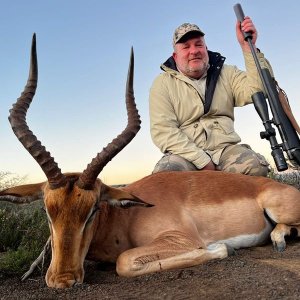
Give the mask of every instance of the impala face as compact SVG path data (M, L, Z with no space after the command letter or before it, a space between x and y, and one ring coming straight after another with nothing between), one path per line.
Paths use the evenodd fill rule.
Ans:
M66 187L59 188L51 191L48 184L45 188L44 193L45 197L44 199L51 235L52 259L46 275L46 281L48 286L57 288L73 286L76 283L82 283L84 276L83 264L92 239L97 228L97 215L99 212L99 202L100 188L101 184L97 181L94 189L86 191L81 189L72 182L68 183Z

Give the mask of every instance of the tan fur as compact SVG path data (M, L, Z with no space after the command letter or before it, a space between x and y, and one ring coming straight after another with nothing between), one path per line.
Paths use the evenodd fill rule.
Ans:
M68 174L69 182L66 187L53 190L50 189L48 184L44 184L44 200L50 225L52 250L52 260L45 278L49 287L69 287L76 283L82 283L84 276L83 262L85 258L102 261L117 262L117 272L124 276L135 276L159 271L196 265L214 259L228 257L228 249L252 246L266 242L271 232L271 226L264 216L265 212L278 223L272 236L274 245L281 251L285 248L284 236L290 233L290 228L300 226L300 192L294 188L266 178L210 171L199 172L176 172L158 173L144 178L123 188L117 189L106 186L98 179L93 190L82 190L75 185L79 174ZM112 207L107 204L113 199L123 200L127 199L135 201L138 205L141 201L154 205L150 207L132 207L128 209ZM19 194L24 195L25 188L18 187ZM91 219L87 221L95 209L96 211ZM38 192L30 190L32 194Z

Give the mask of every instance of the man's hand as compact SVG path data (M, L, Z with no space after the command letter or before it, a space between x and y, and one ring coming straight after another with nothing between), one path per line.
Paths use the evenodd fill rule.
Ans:
M250 17L245 17L244 21L240 23L241 22L237 21L236 26L236 33L238 41L241 46L243 51L249 52L251 51L249 46L248 42L244 40L243 32L251 32L252 36L252 42L255 48L255 44L257 39L257 32L255 27Z
M206 166L201 169L202 170L216 170L215 164L211 161L206 165Z

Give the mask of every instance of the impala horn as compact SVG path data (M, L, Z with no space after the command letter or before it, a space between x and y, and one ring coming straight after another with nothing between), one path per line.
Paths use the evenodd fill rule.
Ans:
M133 49L131 49L131 54L126 86L126 106L127 110L128 122L127 126L123 132L119 135L110 143L95 157L83 172L80 176L77 182L78 187L87 190L92 189L97 178L97 177L108 162L120 152L125 146L129 144L131 140L135 137L140 128L141 121L136 106L134 99L133 83L134 67L134 58Z
M23 92L11 109L9 119L12 128L16 136L26 149L37 162L45 174L48 180L51 189L55 189L67 185L66 177L61 172L57 164L51 156L50 154L36 137L28 128L26 120L26 114L34 96L37 87L38 73L38 69L36 47L36 36L34 33L32 40L31 53L30 68L28 80Z

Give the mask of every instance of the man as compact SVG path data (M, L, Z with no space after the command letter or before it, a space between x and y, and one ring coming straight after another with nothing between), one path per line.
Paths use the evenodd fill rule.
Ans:
M197 25L185 23L176 29L173 38L174 53L161 67L164 72L155 79L150 91L150 111L151 135L154 143L165 154L157 164L153 172L157 172L169 170L220 170L260 176L266 176L268 172L268 164L263 156L253 151L248 145L238 143L242 141L234 129L234 106L243 106L252 102L251 97L254 93L263 89L248 42L244 41L243 32L252 32L252 40L261 65L272 71L268 62L255 46L257 38L257 31L250 17L245 17L244 21L236 23L236 32L238 41L242 49L245 61L246 71L241 71L237 67L224 64L225 58L218 53L207 50L203 32Z

